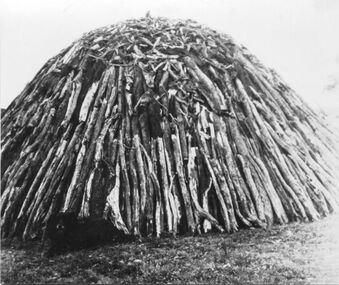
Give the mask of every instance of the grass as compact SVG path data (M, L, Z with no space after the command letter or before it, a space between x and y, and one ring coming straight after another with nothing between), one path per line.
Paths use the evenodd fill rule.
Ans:
M109 245L95 249L88 249L69 253L51 258L41 257L38 243L28 243L24 245L14 244L9 247L3 246L1 254L1 267L2 283L101 283L224 283L292 283L299 282L306 283L316 280L320 276L324 277L326 262L326 258L317 258L339 249L337 232L330 231L338 219L338 214L314 223L306 224L294 224L287 226L275 226L269 231L257 229L251 230L243 230L230 235L220 234L211 234L194 237L164 238L129 244ZM335 276L335 268L329 273Z

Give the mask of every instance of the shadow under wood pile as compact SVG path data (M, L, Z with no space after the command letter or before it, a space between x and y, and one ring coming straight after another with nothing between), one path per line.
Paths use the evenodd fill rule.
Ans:
M229 232L235 231L240 227L265 227L273 222L282 224L297 220L308 221L318 219L338 208L338 151L335 147L338 139L303 101L273 70L265 68L246 48L236 45L230 37L190 21L170 21L165 19L147 17L137 20L130 20L89 32L47 62L34 78L4 112L1 124L2 128L1 208L3 237L16 236L26 239L41 235L50 217L59 212L74 212L80 217L106 217L126 233L158 236L163 233L201 233L212 229Z

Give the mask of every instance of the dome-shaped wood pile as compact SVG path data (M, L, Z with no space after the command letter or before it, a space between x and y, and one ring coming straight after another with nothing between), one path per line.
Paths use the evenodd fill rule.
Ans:
M267 223L285 223L298 220L309 221L327 215L338 207L338 153L335 149L336 138L317 117L315 113L291 90L275 72L266 68L243 47L235 44L231 38L190 21L170 21L165 19L145 17L139 20L131 20L90 32L48 61L5 112L2 121L1 211L3 236L33 237L41 233L50 216L58 212L76 212L80 217L101 216L110 218L116 227L134 235L159 235L163 233L198 233L212 229L231 232L241 227L265 227Z

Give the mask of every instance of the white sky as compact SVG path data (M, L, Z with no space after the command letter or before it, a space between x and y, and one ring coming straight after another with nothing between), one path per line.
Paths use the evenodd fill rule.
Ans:
M329 80L330 76L339 78L339 0L0 0L1 33L0 74L1 107L6 107L19 93L46 61L86 32L98 27L113 24L124 19L141 17L149 10L152 16L160 16L172 18L193 19L212 28L230 35L239 43L243 44L267 66L275 68L290 85L312 105L318 104L325 109L329 107L339 112L339 94L335 96L325 95L323 89Z

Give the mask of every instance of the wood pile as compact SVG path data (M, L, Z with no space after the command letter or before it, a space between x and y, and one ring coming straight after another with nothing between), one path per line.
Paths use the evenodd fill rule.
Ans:
M336 146L338 139L292 89L272 70L265 67L244 47L236 44L230 37L190 21L174 21L161 18L146 17L136 20L130 20L89 32L47 62L3 114L1 145L1 225L3 237L16 236L25 239L41 236L51 215L61 212L74 212L80 217L106 217L126 233L145 236L166 234L199 233L212 230L229 233L245 227L266 227L274 223L283 224L295 221L312 221L327 215L338 208L338 182L339 156Z

